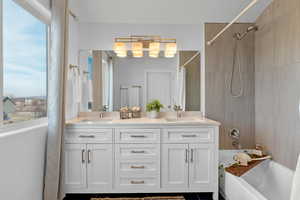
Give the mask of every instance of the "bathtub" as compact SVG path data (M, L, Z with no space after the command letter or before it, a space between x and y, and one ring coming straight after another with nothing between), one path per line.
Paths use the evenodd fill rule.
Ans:
M220 153L219 182L220 186L220 192L224 199L229 200L290 200L290 194L294 172L291 170L273 161L269 160L264 161L240 177L237 177L227 172L225 172L224 168L234 162L232 158L234 154L242 151L232 150L221 150Z

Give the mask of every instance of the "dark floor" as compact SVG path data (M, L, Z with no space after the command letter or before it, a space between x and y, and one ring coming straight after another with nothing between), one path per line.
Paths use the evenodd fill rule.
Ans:
M90 200L90 198L95 197L135 197L155 196L171 196L175 194L107 194L109 195L102 194L94 195L96 194L91 195L85 194L86 195L78 194L68 194L64 200ZM212 194L210 193L200 194L196 193L192 193L190 194L177 194L179 195L183 195L186 199L187 200L212 200ZM218 199L223 200L225 200L221 197Z

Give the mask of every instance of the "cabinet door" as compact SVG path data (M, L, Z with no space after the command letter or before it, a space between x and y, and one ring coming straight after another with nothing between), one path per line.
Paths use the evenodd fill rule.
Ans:
M213 164L213 146L208 144L189 144L190 154L189 176L190 187L192 190L195 189L202 189L204 190L211 187L212 181L212 170L215 170L212 168Z
M188 144L164 144L162 148L162 187L165 189L171 189L169 190L176 189L182 191L183 191L187 190L188 186L188 152Z
M112 189L112 170L113 166L112 163L113 157L112 148L112 144L88 144L87 147L87 158L88 186L88 191L91 192L103 192Z
M67 191L71 191L75 189L84 189L87 187L86 176L86 145L84 144L65 144L64 152L65 156L65 183L66 189Z

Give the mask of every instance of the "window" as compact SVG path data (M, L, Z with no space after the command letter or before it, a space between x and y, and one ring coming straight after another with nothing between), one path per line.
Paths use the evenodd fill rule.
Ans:
M47 116L47 55L48 51L47 42L47 35L48 29L47 25L35 17L26 10L21 7L12 0L3 1L3 86L3 118L4 124L30 120Z

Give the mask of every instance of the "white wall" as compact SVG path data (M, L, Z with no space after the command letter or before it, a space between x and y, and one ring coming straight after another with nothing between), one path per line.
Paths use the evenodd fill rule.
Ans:
M0 134L0 156L1 160L0 169L0 200L42 200L43 185L44 167L46 140L47 128L46 124L17 131L13 131Z
M127 57L129 58L114 58L114 62L113 71L114 75L113 77L114 81L113 86L114 84L114 109L116 109L115 105L116 106L120 105L120 86L127 86L138 85L142 86L141 91L141 97L142 107L145 108L144 100L145 78L145 70L155 70L159 71L164 70L168 70L174 72L174 80L176 77L176 69L178 65L178 57L172 58L151 58L147 57L139 58L133 58ZM175 96L175 87L173 89L173 93ZM175 85L175 79L173 84Z
M112 24L90 23L80 23L79 27L80 45L80 49L107 50L111 50L113 46L114 38L119 37L125 37L133 35L158 35L162 37L173 38L177 38L178 46L179 50L200 50L203 44L202 40L203 34L203 26L198 24L199 25L165 25L143 24Z

